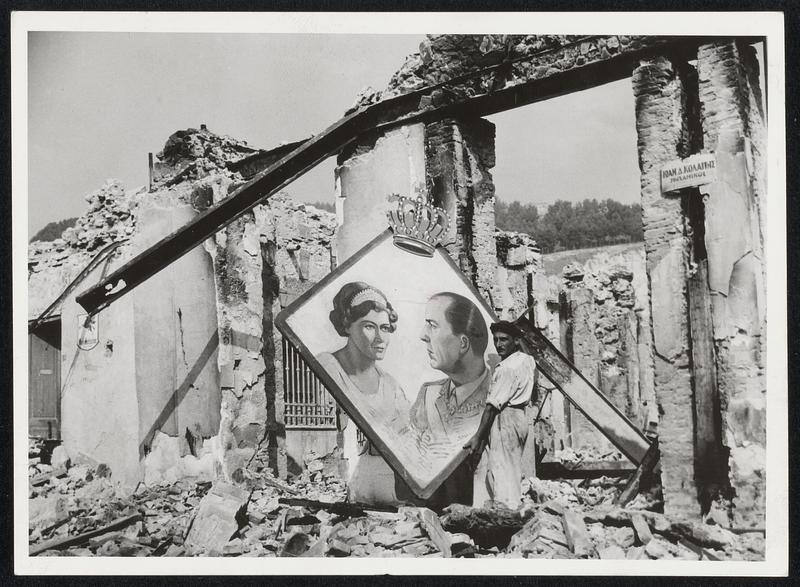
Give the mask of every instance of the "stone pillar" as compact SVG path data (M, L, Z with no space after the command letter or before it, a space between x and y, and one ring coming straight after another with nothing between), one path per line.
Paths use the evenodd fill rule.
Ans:
M215 277L219 344L218 360L221 392L220 448L223 476L239 484L246 478L245 469L259 470L267 469L276 476L286 477L285 433L283 423L283 389L280 336L273 326L274 315L280 310L278 275L276 271L275 224L264 206L259 206L230 224L206 242L206 248L213 260ZM223 184L213 191L215 201L227 196L229 185Z
M244 471L249 465L265 436L267 416L265 385L266 366L262 352L264 300L263 296L261 247L252 212L244 215L216 234L212 253L216 283L219 338L218 359L222 400L220 430L222 470L226 479L241 483L244 479Z
M490 170L495 165L495 125L483 119L458 120L446 119L425 126L426 181L428 193L433 202L447 211L451 220L451 227L445 243L448 252L477 287L481 294L493 305L492 295L497 263L497 251L495 241L494 186Z
M717 181L700 189L704 193L705 243L708 260L708 285L710 292L714 346L721 407L722 442L729 452L729 482L734 491L733 525L738 526L758 526L764 524L766 423L766 386L764 377L765 303L762 223L761 212L765 195L765 177L766 137L763 108L758 80L758 65L753 48L730 41L701 46L698 50L698 68L704 149L716 155Z
M363 141L339 156L338 165L335 171L338 195L342 206L341 223L336 232L336 263L340 264L360 249L388 227L387 213L389 209L388 198L394 194L413 198L425 194L424 124L416 124L398 128Z
M690 367L688 317L686 282L689 244L687 238L680 196L661 195L660 168L665 163L685 155L687 135L687 100L686 75L666 57L656 57L642 62L634 71L632 80L635 99L647 274L650 280L651 327L653 332L656 399L660 407L659 440L661 456L661 473L666 515L682 517L698 516L700 511L694 477L694 451L692 387Z
M564 292L565 315L567 316L566 326L568 330L567 340L568 356L573 364L584 377L596 387L600 387L599 370L600 344L594 332L597 326L594 308L594 294L589 287L577 287ZM614 448L590 421L574 406L570 404L568 417L569 439L569 446L577 451L599 449L603 452Z

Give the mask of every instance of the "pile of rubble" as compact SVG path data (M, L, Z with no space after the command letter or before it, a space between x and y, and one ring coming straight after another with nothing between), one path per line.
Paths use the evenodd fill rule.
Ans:
M107 180L102 187L86 196L88 207L86 212L76 220L75 225L66 229L61 237L49 242L33 241L28 245L29 297L29 317L33 317L46 308L81 271L102 248L110 244L125 241L136 231L135 210L144 194L144 190L127 191L119 180Z
M661 504L644 498L621 508L613 504L626 480L606 477L568 481L530 478L523 481L524 500L518 511L485 504L484 509L452 504L439 515L424 507L379 507L345 502L346 489L333 468L326 466L323 459L310 461L308 469L287 484L266 474L255 475L237 487L223 482L200 482L189 479L147 487L140 485L131 495L120 492L107 466L73 465L55 458L49 465L32 446L30 462L30 508L29 539L32 556L117 556L400 557L591 558L614 559L763 560L763 532L736 533L715 523L675 522L651 509Z
M408 56L402 66L392 77L383 92L368 88L360 93L355 104L348 112L389 98L447 82L447 86L436 89L423 99L431 105L437 106L457 99L487 93L502 87L548 76L593 62L605 60L622 51L634 50L643 46L644 37L621 35L617 36L589 38L566 35L438 35L427 35L420 45L419 52ZM483 76L468 75L489 68Z
M241 141L228 136L218 135L208 130L204 124L198 129L191 128L177 131L168 138L162 151L156 154L157 161L153 167L153 187L168 187L182 181L200 179L215 173L228 170L228 165L261 151L250 146L245 141Z
M120 180L108 180L101 188L92 192L86 196L88 207L84 215L78 218L74 226L65 230L61 236L64 241L75 248L91 251L111 242L117 242L130 236L135 231L135 219L133 212L138 199L144 191L143 188L137 191L128 193Z

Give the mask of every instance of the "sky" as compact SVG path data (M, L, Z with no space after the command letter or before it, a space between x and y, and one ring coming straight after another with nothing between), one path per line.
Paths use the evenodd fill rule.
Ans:
M408 54L416 52L424 35L310 34L30 32L28 40L29 233L34 232L49 222L84 213L86 196L110 178L121 179L130 190L147 183L147 152L158 153L171 133L205 123L210 131L247 141L251 146L265 148L314 135L339 119L366 85L382 90ZM490 116L497 129L496 147L497 163L493 173L498 199L542 203L557 199L612 198L629 204L640 199L633 98L630 79L624 80ZM285 188L303 202L334 201L333 157Z

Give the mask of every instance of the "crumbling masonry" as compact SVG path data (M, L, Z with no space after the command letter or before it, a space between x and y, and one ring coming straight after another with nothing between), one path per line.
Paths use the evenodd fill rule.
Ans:
M110 464L120 477L134 482L148 475L176 475L197 462L235 484L262 474L285 475L291 461L283 416L281 340L272 323L276 312L385 229L388 200L392 195L420 196L444 208L453 221L444 246L501 317L517 317L530 308L533 320L639 428L658 435L665 514L690 519L722 502L735 526L761 526L764 520L765 439L763 203L765 198L765 119L752 40L613 36L431 36L408 58L384 91L362 94L352 112L405 93L420 100L414 115L359 136L336 154L337 218L276 196L231 223L169 270L100 314L100 345L94 350L64 353L65 365L78 360L81 388L114 388L103 398L78 394L76 381L64 383L64 445ZM494 226L494 125L482 117L495 112L631 76L635 99L647 276L624 269L567 271L555 289L541 278L539 251L527 237L499 233ZM109 262L84 279L90 283L233 190L287 153L287 147L265 152L201 129L173 134L155 166L153 190L121 196L113 184L102 209L115 213L111 201L129 215L102 239L90 233L106 220L84 220L49 251L33 250L31 283L50 283L49 302L103 242L127 241ZM718 176L712 184L662 194L659 171L668 162L698 153L714 153ZM108 428L70 439L67 413L79 423L81 404L107 405L110 400L140 416L134 425L109 417ZM596 432L566 405L564 430L555 431L578 448L597 442ZM74 340L79 309L72 296L63 303L63 339ZM111 429L121 436L124 449L102 446ZM147 373L147 348L165 376ZM75 253L75 271L65 273L56 265ZM164 346L176 349L167 361L157 353ZM167 290L155 307L142 303ZM335 437L324 442L326 450L342 442ZM151 327L170 319L172 330ZM203 275L200 288L186 275Z

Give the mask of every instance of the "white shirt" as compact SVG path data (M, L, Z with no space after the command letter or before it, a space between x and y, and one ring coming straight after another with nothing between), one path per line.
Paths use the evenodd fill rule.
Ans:
M486 402L501 410L509 405L514 406L524 405L530 402L534 386L534 378L536 366L534 359L529 355L522 352L516 351L500 363L494 370L491 387L487 396Z

